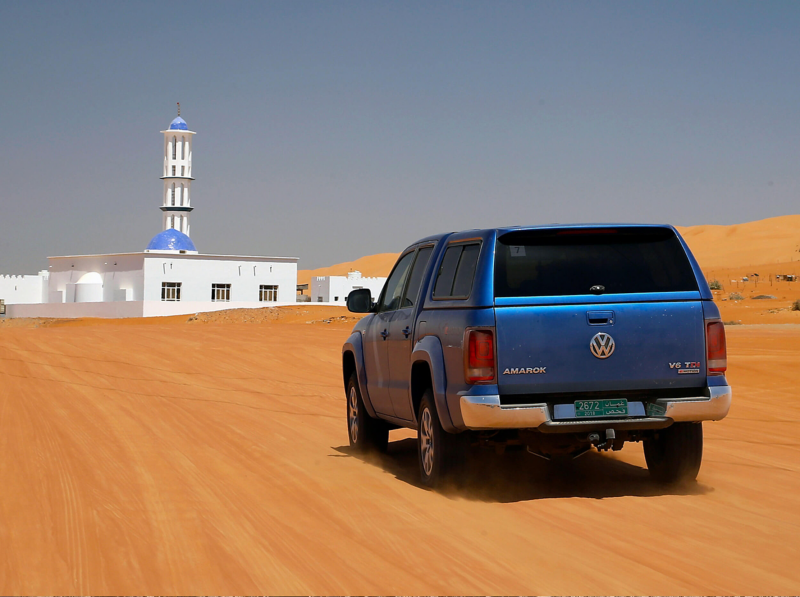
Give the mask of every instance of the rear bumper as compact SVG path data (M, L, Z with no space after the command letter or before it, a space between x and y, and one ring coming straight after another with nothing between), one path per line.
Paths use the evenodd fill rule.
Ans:
M612 427L619 429L651 429L667 427L675 422L693 422L722 419L728 414L732 395L730 386L714 386L708 388L709 396L656 400L657 404L665 409L659 416L637 417L610 420L603 419L553 421L550 416L550 411L546 403L508 406L501 406L499 395L474 396L462 395L460 399L461 414L466 428L475 430L539 428L542 432L561 433Z

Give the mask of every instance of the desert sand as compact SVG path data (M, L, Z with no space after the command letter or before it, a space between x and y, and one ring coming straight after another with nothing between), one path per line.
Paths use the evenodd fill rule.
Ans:
M800 273L800 221L800 215L789 215L729 226L713 225L701 225L677 228L704 269L711 273L747 275L755 265L781 273ZM382 253L314 270L298 270L298 284L309 283L311 276L345 275L350 271L359 270L366 276L387 276L400 253Z
M725 421L705 424L705 458L696 484L669 490L650 482L638 443L616 453L589 453L565 471L524 453L483 454L469 478L438 492L419 487L413 431L393 430L388 455L363 458L348 448L339 351L356 318L341 308L314 305L141 320L1 320L0 334L0 594L433 594L797 594L800 590L800 474L800 393L796 379L800 363L800 313L787 308L798 296L797 283L729 282L774 267L788 274L798 256L790 229L798 223L793 217L738 226L731 234L712 226L683 230L707 273L713 269L726 287L715 296L728 325L729 380L734 389L734 405ZM386 275L396 256L387 254L342 265L372 275ZM729 259L719 245L734 247L753 244ZM776 295L776 299L754 300L759 293ZM773 250L770 233L783 248ZM333 265L325 273L347 273Z
M706 424L706 454L697 485L667 491L649 482L639 444L612 454L591 453L577 461L573 471L562 472L527 454L487 455L474 476L440 493L419 487L413 433L393 430L390 453L382 458L360 458L348 449L339 349L352 324L343 308L308 307L253 323L201 321L52 322L44 327L2 326L0 334L0 594L442 593L447 594L797 593L800 583L797 533L800 526L800 398L795 378L800 355L800 325L730 327L730 377L736 400L727 420Z
M298 284L306 284L310 283L311 278L315 276L347 275L348 272L355 271L360 271L364 277L387 277L400 253L381 253L360 258L350 262L346 262L312 270L298 270Z
M788 215L730 226L702 225L687 227L677 227L704 268L711 270L718 268L738 268L749 269L749 266L791 262L800 260L800 215Z
M800 274L800 215L789 215L731 226L703 225L678 228L696 257L709 281L717 280L723 288L714 293L724 321L732 324L800 323L800 311L791 311L792 303L800 299L800 282L777 281L776 274ZM388 276L400 253L383 253L319 269L298 271L298 284L310 283L311 276L345 275L350 271L359 270L366 276ZM775 299L752 300L752 296L775 296ZM732 292L741 295L743 300L729 299Z

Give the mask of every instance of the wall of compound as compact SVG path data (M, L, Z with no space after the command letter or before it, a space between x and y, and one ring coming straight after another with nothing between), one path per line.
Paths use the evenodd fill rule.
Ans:
M144 301L143 316L150 317L181 315L191 315L199 313L233 309L259 309L267 307L277 307L297 304L294 302L289 303L283 302L223 302L201 301L182 301L176 302L175 301Z
M203 301L173 302L164 302L160 301L132 301L126 302L56 303L7 305L6 310L6 317L76 318L90 317L95 318L121 318L184 315L229 309L252 308L264 308L267 304L260 302L244 302L230 303ZM270 307L292 305L296 303L268 303Z
M72 318L85 317L110 318L143 317L143 302L115 302L59 303L27 304L21 304L6 306L6 317L22 317L31 318L35 317L50 318Z
M312 277L310 289L311 302L319 302L345 305L348 294L353 290L360 288L368 288L371 292L373 301L376 301L382 290L387 278L381 277L356 278L343 276L322 276Z
M36 275L0 275L0 299L4 299L6 305L30 303L41 303L46 301L47 293L47 285L48 271L43 271Z

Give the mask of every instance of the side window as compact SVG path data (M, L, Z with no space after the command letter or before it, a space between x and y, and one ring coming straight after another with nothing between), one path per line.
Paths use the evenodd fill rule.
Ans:
M463 250L453 285L452 296L457 297L466 297L470 295L480 249L480 244L466 245Z
M402 305L403 308L412 307L416 304L417 299L424 274L432 253L433 247L424 247L418 251L417 257L415 261L403 300Z
M469 244L467 245L457 245L449 247L446 252L439 270L434 292L434 298L465 298L470 295L481 244Z
M403 256L399 261L386 283L381 301L378 307L379 312L395 310L399 308L402 294L406 279L415 253L412 251Z
M457 266L463 247L459 245L449 247L446 251L443 259L439 268L433 296L437 298L450 296Z

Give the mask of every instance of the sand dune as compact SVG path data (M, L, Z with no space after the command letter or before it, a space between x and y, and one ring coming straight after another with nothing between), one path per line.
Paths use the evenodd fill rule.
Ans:
M800 260L800 215L789 215L729 226L705 225L704 226L678 227L704 270L709 269L741 268L748 266L791 262Z
M399 254L397 253L383 253L363 257L351 262L346 262L312 270L298 270L298 284L308 284L313 276L335 276L347 275L348 272L356 270L361 272L364 277L379 277L388 276Z
M348 450L339 354L352 323L335 320L336 308L317 313L296 308L289 316L251 325L173 321L91 325L60 323L37 329L0 327L0 594L241 594L245 593L656 594L796 593L799 585L797 529L800 524L800 400L794 373L800 356L800 327L740 326L729 331L730 379L737 396L729 419L706 426L706 457L696 487L670 492L649 483L639 445L611 455L587 454L571 473L559 473L532 456L491 455L463 485L438 493L419 488L412 433L395 430L390 454L380 459L361 459Z
M755 266L787 273L792 269L791 263L800 261L800 215L789 215L746 223L728 226L710 225L678 227L704 270L726 272L734 269L739 276ZM346 275L348 271L359 270L366 276L387 276L400 253L383 253L360 258L356 260L313 270L299 270L298 275L298 284L308 283L312 276Z

